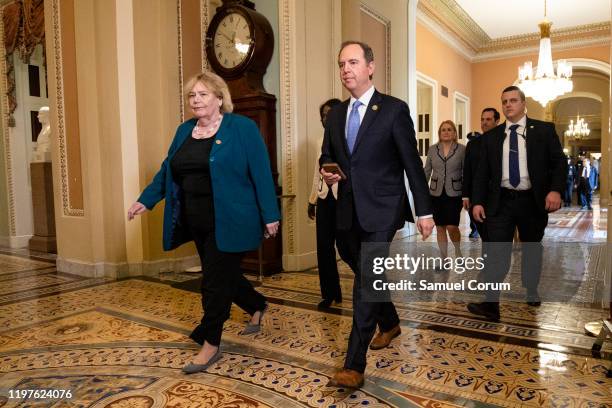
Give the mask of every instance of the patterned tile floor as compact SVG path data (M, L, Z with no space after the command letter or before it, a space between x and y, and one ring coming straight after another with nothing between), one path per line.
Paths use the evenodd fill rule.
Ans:
M503 302L501 323L490 323L466 313L464 301L397 302L403 333L385 349L369 353L366 385L355 391L325 387L328 379L343 362L351 320L351 300L352 272L340 263L344 301L327 312L316 311L319 295L317 271L281 274L265 278L258 288L271 302L262 333L242 337L239 333L248 317L235 307L223 330L223 358L206 372L186 377L179 371L198 349L187 336L201 316L200 295L171 286L188 284L197 274L165 273L155 277L122 280L88 279L56 272L52 257L0 249L0 407L306 407L392 406L397 407L612 407L612 381L605 376L612 348L608 342L600 356L592 357L590 349L593 339L583 333L584 322L604 318L608 312L596 307L545 302L540 308L532 308L520 302ZM596 215L567 210L555 216L548 235L593 242L599 228L605 228L605 212ZM16 390L69 390L72 398L22 399L14 398Z

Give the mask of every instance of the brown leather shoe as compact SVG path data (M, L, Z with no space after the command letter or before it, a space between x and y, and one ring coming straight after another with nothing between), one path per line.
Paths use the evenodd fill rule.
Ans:
M401 330L399 325L386 332L378 332L371 342L369 346L370 349L375 350L383 349L389 345L392 339L400 335L401 334Z
M328 382L327 386L334 387L359 388L363 386L364 382L364 378L363 374L351 369L342 369L335 374Z

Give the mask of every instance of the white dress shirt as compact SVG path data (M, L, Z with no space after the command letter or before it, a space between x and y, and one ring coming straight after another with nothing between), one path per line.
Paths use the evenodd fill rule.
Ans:
M590 165L587 165L583 167L582 176L583 177L588 179L590 175Z
M512 123L506 120L506 128L505 130L506 136L503 143L502 164L502 172L501 187L518 190L527 190L531 188L531 184L528 171L527 162L526 139L527 135L526 122L526 114L516 123ZM520 126L516 129L518 137L518 154L520 178L520 183L515 187L510 184L509 177L509 156L510 132L510 126L516 124Z
M358 111L360 120L360 125L365 115L367 108L375 90L375 86L371 86L362 96L357 99L363 104L358 107ZM349 103L346 117L345 128L345 137L347 137L349 116L354 104L358 100L351 96Z

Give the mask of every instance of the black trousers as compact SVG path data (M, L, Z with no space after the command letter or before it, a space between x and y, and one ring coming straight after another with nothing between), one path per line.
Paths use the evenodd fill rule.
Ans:
M369 282L373 274L372 270L361 270L361 264L372 265L368 259L362 259L362 256L370 258L373 254L362 254L362 243L382 243L382 246L377 245L377 251L379 255L388 256L389 245L394 236L396 231L365 232L360 226L356 217L353 217L352 228L347 231L338 231L338 249L341 257L351 268L355 274L353 289L353 320L344 367L363 373L366 367L366 356L369 345L374 335L377 324L382 332L387 332L400 323L396 309L390 300L377 302L367 301L362 298L362 283ZM382 253L386 246L386 253ZM378 278L384 278L381 274Z
M323 299L332 300L340 300L342 295L337 265L335 244L336 238L336 202L330 189L328 196L324 199L317 199L316 216L317 259L319 275L321 295Z
M588 179L581 177L580 182L578 189L579 197L579 202L582 207L588 206L589 207L591 206L592 198L592 190Z
M502 189L501 195L500 206L496 214L487 214L485 221L487 240L483 245L483 250L487 255L483 276L486 282L495 283L503 282L509 270L511 260L514 231L518 228L521 244L522 255L521 260L522 283L529 293L537 290L541 274L543 251L543 247L541 243L548 220L548 214L539 211L531 191L518 192ZM486 292L486 302L499 302L500 292L495 289Z
M570 206L571 206L572 202L572 199L574 182L573 177L572 179L568 179L566 182L566 188L564 196L564 201L565 205Z
M250 315L264 309L266 300L264 296L257 292L252 285L242 274L240 266L244 253L233 253L220 251L217 247L214 230L203 230L192 227L192 231L202 266L202 283L201 287L203 315L201 322L193 331L190 336L193 340L202 345L205 341L214 346L219 346L224 322L229 318L232 301Z

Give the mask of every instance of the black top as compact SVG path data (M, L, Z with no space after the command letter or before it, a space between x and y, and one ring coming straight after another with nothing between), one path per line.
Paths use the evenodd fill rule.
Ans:
M187 195L198 196L211 195L212 191L210 179L210 173L209 158L213 143L214 137L203 139L195 139L192 137L188 137L172 159L171 164L171 168L174 179L177 183Z
M174 180L181 188L183 193L183 210L188 222L192 224L196 223L199 227L210 228L214 226L214 211L213 206L209 159L210 154L215 137L203 139L195 139L192 137L188 137L172 159L170 164Z

